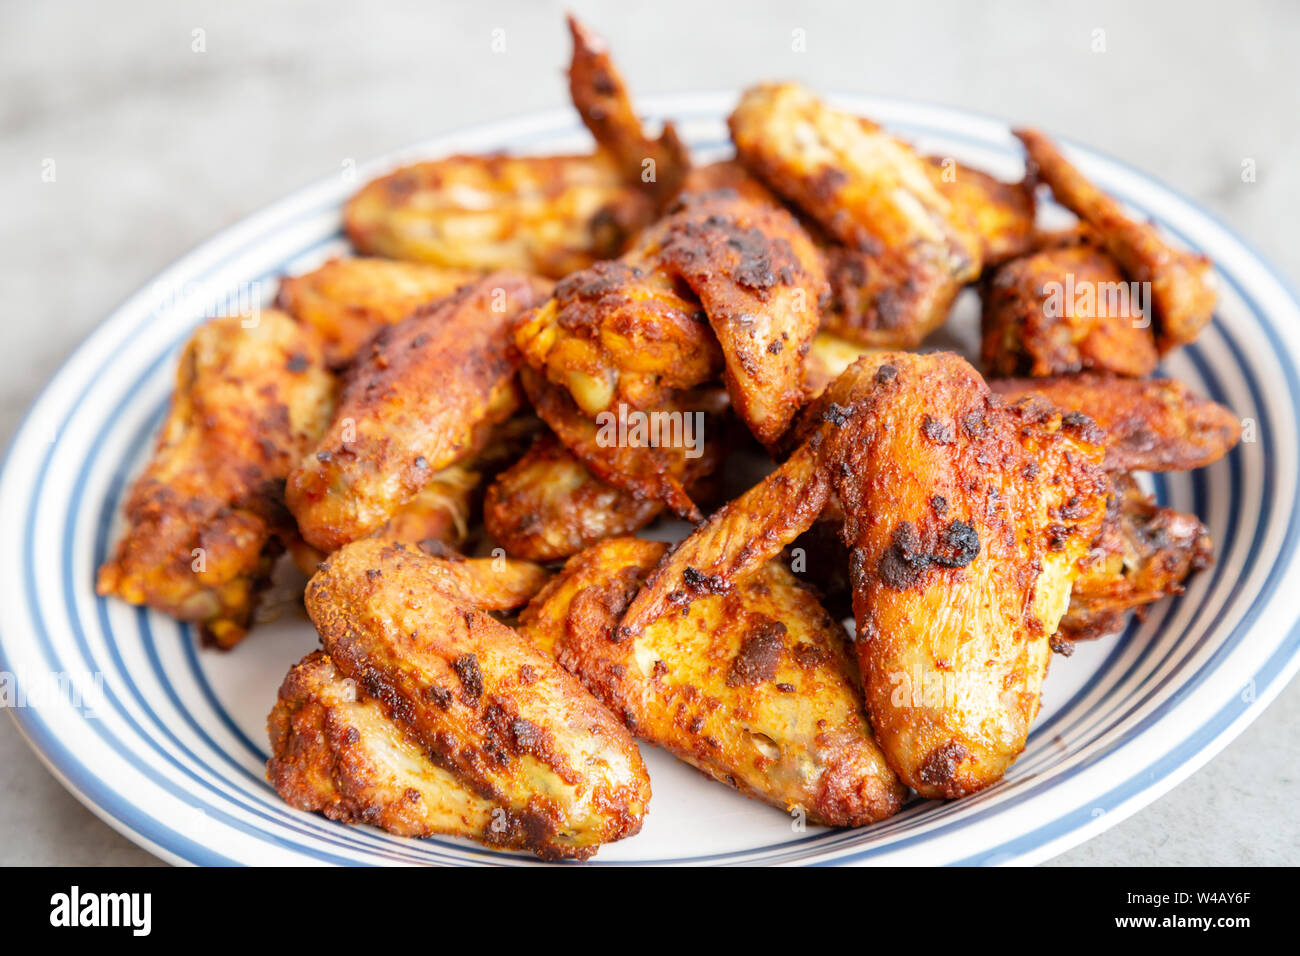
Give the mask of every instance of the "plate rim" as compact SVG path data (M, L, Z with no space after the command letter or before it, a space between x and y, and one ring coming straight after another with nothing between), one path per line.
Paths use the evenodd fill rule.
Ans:
M63 361L31 402L9 440L0 467L0 488L10 479L15 452L25 444L35 411L77 364L104 358L103 342L136 311L136 304L152 288L210 258L224 247L243 248L267 226L309 206L319 195L338 191L337 173L314 181L250 213L201 242L160 271L113 308ZM1271 681L1240 707L1224 729L1156 779L1138 789L1114 809L1086 824L1071 827L1054 839L1044 840L1001 862L1033 863L1057 855L1119 822L1168 792L1214 757L1274 700L1300 667L1300 649L1294 647ZM532 128L552 130L577 123L570 109L553 108L455 128L430 138L382 154L357 165L357 181L414 158L441 155L458 139L488 136L519 137ZM1259 250L1207 208L1126 161L1061 136L1056 139L1068 149L1105 162L1137 178L1144 190L1154 190L1202 217L1225 238L1239 245L1253 265L1273 280L1290 305L1300 311L1300 298L1290 280ZM31 721L38 708L8 708L25 741L62 785L101 819L152 854L175 864L190 861L158 843L117 817L69 778L68 768L34 738ZM857 93L827 92L829 101L853 104L886 104L906 112L928 113L951 122L977 120L1009 132L1011 126L1000 117L956 107L897 97ZM693 111L725 115L726 103L738 95L728 89L644 97L641 112L656 119ZM1271 646L1269 661L1300 633L1300 619ZM0 614L6 626L0 634L0 668L10 668L5 648L10 614L7 606ZM851 862L831 858L805 861L813 864ZM1262 602L1265 607L1280 600L1276 590ZM63 754L78 766L84 766L64 747ZM111 790L111 785L96 776L94 782ZM1261 317L1273 332L1269 316L1261 310ZM1289 517L1294 521L1300 504L1295 504Z

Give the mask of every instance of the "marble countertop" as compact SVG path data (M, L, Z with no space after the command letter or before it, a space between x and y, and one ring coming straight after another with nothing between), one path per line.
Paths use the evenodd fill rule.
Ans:
M1300 167L1299 7L1265 3L1107 3L1018 7L950 2L924 4L725 2L658 0L652 4L478 0L470 5L424 2L244 4L139 0L114 5L111 19L93 0L67 0L58 4L5 4L0 10L0 257L6 320L0 324L0 435L7 442L25 409L66 356L110 309L174 259L225 226L295 188L365 158L463 125L566 104L562 69L569 48L561 12L570 6L608 39L635 92L644 94L739 88L759 78L790 77L824 90L863 91L965 107L1065 134L1151 171L1243 233L1294 281L1300 276L1300 194L1291 178ZM1300 737L1300 682L1295 682L1228 748L1171 793L1105 833L1052 861L1059 864L1294 864L1300 856ZM44 769L8 719L0 719L0 864L142 864L156 862L83 809ZM1255 182L1241 181L1244 160L1255 162ZM52 159L56 181L42 181Z

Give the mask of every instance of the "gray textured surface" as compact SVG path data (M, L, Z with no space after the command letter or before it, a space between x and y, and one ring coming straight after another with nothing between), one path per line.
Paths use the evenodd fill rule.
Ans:
M564 104L561 68L568 51L558 3L487 0L455 6L428 2L277 4L126 2L107 7L86 0L0 5L0 298L8 312L0 328L0 435L6 440L45 380L108 310L175 258L229 223L353 158L359 160L463 124ZM735 88L759 78L792 77L824 89L871 92L957 105L1058 131L1135 163L1207 206L1266 253L1290 278L1300 277L1300 194L1292 180L1300 163L1300 7L1277 4L1148 3L1079 5L869 4L708 3L661 0L651 4L575 2L570 5L610 40L635 92ZM1264 864L1300 861L1300 746L1292 730L1300 721L1300 684L1293 684L1251 728L1187 782L1137 815L1054 862L1069 864ZM146 863L152 860L78 806L28 751L10 720L0 720L0 865ZM1257 162L1257 182L1243 185L1239 168L1246 157ZM505 30L506 52L490 52L493 29ZM57 182L40 181L45 159L56 161ZM806 52L791 51L794 30L805 30ZM193 52L193 31L202 29L207 52ZM1091 52L1097 29L1104 31L1105 52Z

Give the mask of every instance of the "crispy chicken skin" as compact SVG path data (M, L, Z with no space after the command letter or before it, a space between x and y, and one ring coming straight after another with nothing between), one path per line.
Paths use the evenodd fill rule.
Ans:
M268 762L267 779L289 805L348 824L370 824L403 837L426 837L441 834L468 835L503 849L533 849L523 828L494 825L494 819L507 820L499 804L462 783L454 773L430 760L420 742L388 714L377 699L358 692L358 684L344 677L324 652L314 651L293 667L285 678L268 721L272 756Z
M299 321L313 328L324 343L327 362L335 368L345 365L378 329L404 319L419 308L451 294L480 275L476 271L440 267L427 264L374 258L333 258L308 274L281 279L277 304Z
M1063 415L1041 399L1007 405L993 396L970 365L952 353L894 353L863 358L831 385L811 407L818 415L807 439L774 474L719 512L663 560L630 605L620 626L624 639L634 638L676 609L707 595L722 593L812 525L833 495L845 513L843 539L849 547L858 653L872 726L890 765L903 782L927 797L957 797L995 782L1023 748L1050 654L1048 642L1066 609L1078 562L1098 533L1105 506L1102 432L1083 415Z
M650 140L641 129L624 85L601 41L570 17L574 46L569 85L575 105L600 147L594 154L554 156L459 155L404 167L368 183L346 204L344 226L355 247L364 254L426 262L445 267L485 271L507 269L534 273L556 279L621 253L633 235L652 221L664 201L674 194L689 164L688 153L669 124L658 140Z
M634 641L611 641L620 613L665 549L663 544L630 538L608 539L574 557L523 613L519 630L573 673L638 736L660 746L714 778L750 796L789 811L802 810L811 822L835 826L860 826L892 815L902 803L904 791L872 740L843 627L829 617L813 595L778 561L763 566L726 592L695 601L685 615L663 618Z
M782 433L803 399L803 359L818 324L818 305L827 290L820 257L808 236L790 214L772 205L743 198L729 191L684 196L672 213L644 233L634 248L618 262L597 264L558 283L555 298L522 320L515 338L528 363L552 383L566 389L583 412L591 417L622 404L649 411L668 402L673 391L698 386L722 375L737 413L761 442L772 442Z
M671 436L656 446L618 441L617 428L619 420L634 425L628 418L613 418L601 424L583 414L567 392L546 381L530 368L521 368L520 379L530 403L567 449L598 479L631 495L637 500L659 501L677 515L696 522L703 517L687 490L697 480L712 473L722 459L726 395L718 390L695 390L671 396L668 403L654 411L680 415L681 436ZM691 435L685 434L689 423Z
M1035 241L1035 204L1033 187L1029 182L1007 183L981 171L959 164L951 157L929 156L925 158L935 187L951 202L954 219L963 225L966 232L977 237L981 248L981 261L985 267L997 264L1031 251Z
M1182 471L1207 466L1225 455L1240 439L1241 423L1230 409L1196 395L1180 381L1168 379L1135 380L1094 373L1041 379L994 379L988 384L997 393L1013 399L1036 392L1061 409L1082 412L1090 417L1107 432L1105 467L1111 471Z
M827 249L827 272L833 295L823 325L826 330L868 345L913 346L944 321L956 292L980 273L982 246L969 211L960 213L936 183L930 166L910 148L868 120L831 108L795 84L763 84L746 91L728 123L740 160L763 181L819 224L839 244Z
M633 108L629 92L603 41L570 14L568 22L573 42L573 52L569 72L569 83L572 102L599 146L614 158L621 170L624 182L645 182L651 194L660 204L677 192L690 166L689 154L671 123L666 123L659 138L653 141L647 137Z
M1015 131L1026 150L1031 174L1047 184L1057 201L1077 215L1099 235L1108 252L1134 281L1150 283L1155 316L1157 346L1162 353L1193 340L1212 318L1217 295L1211 281L1212 263L1205 257L1169 247L1152 224L1134 221L1126 216L1118 203L1091 183L1069 162L1046 136L1033 129Z
M521 459L499 475L488 489L484 505L484 521L487 532L511 555L536 561L551 561L566 558L603 539L633 533L661 514L665 507L658 500L637 497L599 480L550 433L541 436Z
M198 328L181 355L172 402L149 464L132 486L125 503L127 527L111 559L98 572L97 593L115 596L130 603L148 605L184 620L198 622L204 641L228 649L247 631L259 588L265 584L279 546L277 536L292 530L283 503L283 482L295 463L326 426L335 388L314 335L277 310L262 310L255 325L245 328L240 318L219 318Z
M1197 517L1158 505L1129 475L1119 474L1112 477L1112 489L1101 533L1081 562L1081 572L1074 584L1069 609L1053 642L1054 648L1068 654L1074 640L1096 638L1116 633L1123 629L1126 612L1183 592L1183 583L1190 575L1213 564L1213 546L1207 530Z
M497 808L491 828L450 830L494 846L525 846L546 858L588 858L600 844L638 833L650 795L649 781L635 743L614 717L552 660L511 629L473 607L445 595L434 582L434 558L411 546L364 538L334 553L308 585L305 603L327 653L340 674L355 681L359 693L373 700L427 760L452 774L460 785Z
M1159 360L1154 337L1139 302L1128 296L1129 283L1107 252L1089 242L1046 249L1008 262L989 275L984 284L981 358L987 372L995 376L1053 376L1088 370L1104 371L1141 378L1154 372Z
M435 472L471 455L485 444L494 426L510 417L518 405L517 356L509 340L514 315L541 300L548 290L541 281L519 274L497 272L395 325L386 327L372 341L369 353L351 366L333 420L315 449L304 457L288 479L287 502L307 543L327 553L378 528L427 484Z

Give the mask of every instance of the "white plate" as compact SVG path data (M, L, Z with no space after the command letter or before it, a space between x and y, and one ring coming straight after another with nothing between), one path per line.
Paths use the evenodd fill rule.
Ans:
M529 863L455 839L401 840L370 828L347 827L285 806L264 780L265 718L286 669L316 643L310 625L297 613L260 627L231 654L199 651L191 630L161 615L95 597L93 576L119 531L123 491L146 457L169 395L177 351L215 299L311 266L346 247L340 235L340 205L364 180L402 162L460 151L559 152L588 142L571 113L559 112L483 127L433 141L295 194L202 245L113 313L65 365L38 400L12 443L0 480L0 578L7 588L0 612L0 651L7 691L30 695L11 710L31 744L66 787L109 824L168 861L198 863ZM1269 266L1214 218L1140 172L1075 146L1071 154L1098 184L1216 262L1222 300L1215 321L1196 344L1169 358L1163 370L1240 413L1250 439L1210 469L1155 480L1161 500L1201 516L1213 533L1218 563L1194 578L1184 596L1163 602L1120 638L1080 645L1072 659L1054 659L1041 714L1024 753L1002 783L972 798L950 803L915 801L889 822L858 830L797 829L783 812L745 799L647 745L642 747L654 783L652 809L639 836L602 849L591 865L626 863L983 863L1040 861L1088 838L1156 798L1193 772L1243 729L1281 689L1300 663L1297 479L1300 305ZM922 147L1010 178L1021 172L1020 150L1003 123L951 110L876 98L838 97L836 102L882 121ZM673 116L700 158L726 151L725 119L733 93L650 100L651 116Z

